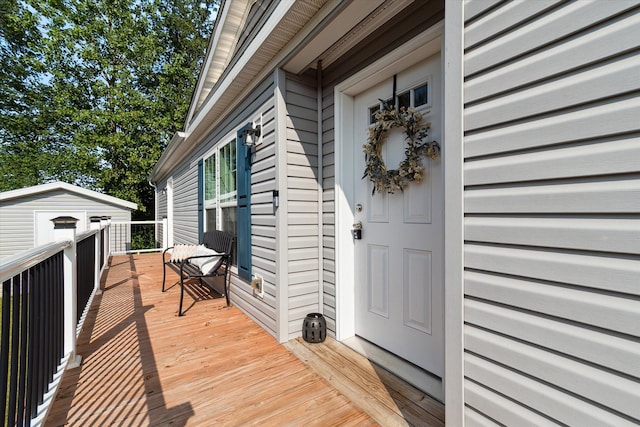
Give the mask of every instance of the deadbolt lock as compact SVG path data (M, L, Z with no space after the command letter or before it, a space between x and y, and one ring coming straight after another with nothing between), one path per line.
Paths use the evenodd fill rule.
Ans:
M359 221L357 223L353 224L353 227L351 231L352 232L352 236L354 240L358 240L362 239L362 223L363 222Z

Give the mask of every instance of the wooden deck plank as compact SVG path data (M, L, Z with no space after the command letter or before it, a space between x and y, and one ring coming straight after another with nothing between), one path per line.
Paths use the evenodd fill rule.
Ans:
M417 406L430 414L438 420L444 422L445 416L445 409L444 405L427 394L406 382L382 367L370 361L363 356L334 340L330 339L326 341L326 345L336 353L347 359L380 380L393 399L396 405L407 406Z
M364 410L376 421L382 425L408 426L408 423L398 412L379 402L366 388L356 382L351 380L343 368L331 364L332 362L322 357L316 357L315 351L307 347L298 340L293 340L287 344L290 350L300 357L313 370L320 375L327 381L339 390L348 398Z
M179 288L174 286L166 293L161 292L162 269L159 254L113 257L102 294L96 297L78 342L78 353L84 357L80 368L67 371L46 422L47 426L74 425L181 425L185 426L220 425L339 425L368 426L377 424L365 412L325 381L236 308L226 308L224 298L195 288L189 293L202 298L194 303L186 296L187 316L177 317Z
M382 425L444 426L444 405L380 367L371 362L361 355L328 337L324 343L310 344L299 338L286 344L288 348L316 372L328 381Z

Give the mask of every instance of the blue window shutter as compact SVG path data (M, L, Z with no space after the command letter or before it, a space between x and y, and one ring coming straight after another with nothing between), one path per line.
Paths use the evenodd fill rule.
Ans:
M237 190L237 263L239 276L247 280L251 280L252 273L251 264L251 202L250 198L251 194L251 148L244 145L244 136L241 129L237 134L236 145L237 143L236 156Z
M198 194L198 237L200 243L203 237L204 231L204 162L202 158L198 162L198 186L197 190Z

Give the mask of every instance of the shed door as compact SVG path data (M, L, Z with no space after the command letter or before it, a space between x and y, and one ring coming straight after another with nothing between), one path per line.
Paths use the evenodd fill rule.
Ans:
M382 100L391 100L393 91L393 78L355 96L354 146L355 220L362 222L362 240L355 240L356 334L377 345L439 376L443 375L444 365L443 360L444 348L443 314L444 224L443 217L444 185L440 160L432 161L423 156L424 178L421 183L411 183L404 191L391 194L372 193L373 185L368 178L362 179L365 163L362 146L367 140L372 113ZM430 137L440 141L440 58L438 54L396 76L396 93L401 105L408 103L423 113L423 121L431 122ZM405 156L406 136L401 127L388 131L382 150L382 156L388 169L396 169Z

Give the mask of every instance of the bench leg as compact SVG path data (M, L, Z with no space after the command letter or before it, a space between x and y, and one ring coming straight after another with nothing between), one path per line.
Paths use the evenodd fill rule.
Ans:
M183 302L184 294L184 279L182 276L180 281L181 291L179 307L179 316L184 316L183 312L182 311Z
M165 288L166 272L166 263L163 262L163 279L162 288L162 292L165 292Z
M228 287L227 281L228 273L228 264L225 268L224 283L223 282L224 291L226 302L227 307L231 306L230 305L230 300L229 293L230 283Z

